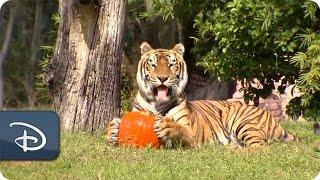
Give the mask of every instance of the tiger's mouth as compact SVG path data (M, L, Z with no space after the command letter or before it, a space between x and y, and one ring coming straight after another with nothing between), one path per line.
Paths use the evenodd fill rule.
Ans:
M165 101L169 99L168 98L170 95L172 90L166 86L162 85L159 86L154 88L153 91L154 94L157 99L157 100L161 101Z

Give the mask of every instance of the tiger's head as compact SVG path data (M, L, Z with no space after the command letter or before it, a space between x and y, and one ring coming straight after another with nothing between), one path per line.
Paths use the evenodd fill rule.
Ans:
M188 80L187 69L186 64L183 58L184 50L184 46L181 44L177 44L171 49L154 49L147 43L145 42L140 45L141 53L141 58L139 62L137 73L137 80L139 88L139 92L149 101L156 102L164 102L172 100L180 97L184 95L184 90Z

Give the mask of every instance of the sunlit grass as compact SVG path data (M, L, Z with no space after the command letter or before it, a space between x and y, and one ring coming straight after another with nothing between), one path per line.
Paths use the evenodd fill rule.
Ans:
M300 122L298 123L288 123L284 124L285 128L289 131L303 138L301 142L287 143L275 142L270 145L256 149L232 149L231 147L219 146L206 146L196 149L170 149L168 150L117 148L106 145L102 135L92 135L84 133L73 134L63 133L62 138L61 153L58 159L54 161L42 162L0 162L0 170L8 179L313 179L320 170L320 137L313 134L312 128L312 124L308 122Z

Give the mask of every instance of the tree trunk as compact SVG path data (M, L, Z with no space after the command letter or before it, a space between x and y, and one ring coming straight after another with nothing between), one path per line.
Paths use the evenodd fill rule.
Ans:
M31 55L28 69L25 73L25 87L27 95L28 100L29 108L33 107L35 103L35 74L37 61L37 57L39 50L40 39L41 27L42 18L43 14L42 9L43 11L43 0L37 0L36 3L36 11L34 21L33 33L31 45Z
M2 45L2 47L0 53L0 109L3 109L4 107L4 81L3 68L3 64L9 50L10 40L11 42L12 33L15 21L17 9L19 4L17 1L13 8L12 6L10 9L10 15L7 26L6 32L5 39Z
M101 0L99 5L95 3L80 4L75 0L59 0L59 10L61 18L56 44L55 53L51 61L51 71L49 71L49 86L54 96L54 102L56 110L60 117L62 128L69 131L93 131L104 128L107 122L114 117L118 117L120 113L120 63L122 38L123 34L126 5L125 0L114 0L116 1Z

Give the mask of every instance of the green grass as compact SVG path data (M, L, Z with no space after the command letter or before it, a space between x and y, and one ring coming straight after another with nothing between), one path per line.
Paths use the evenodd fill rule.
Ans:
M206 146L200 148L184 150L180 149L171 149L167 150L118 148L105 145L102 135L92 135L84 133L72 134L66 133L62 134L61 154L57 160L45 162L32 162L28 161L20 162L0 162L0 170L8 179L260 179L312 179L320 172L320 137L313 134L311 122L300 122L298 123L287 123L283 125L291 132L303 138L302 142L287 143L275 142L270 145L256 149L234 149L222 145Z

